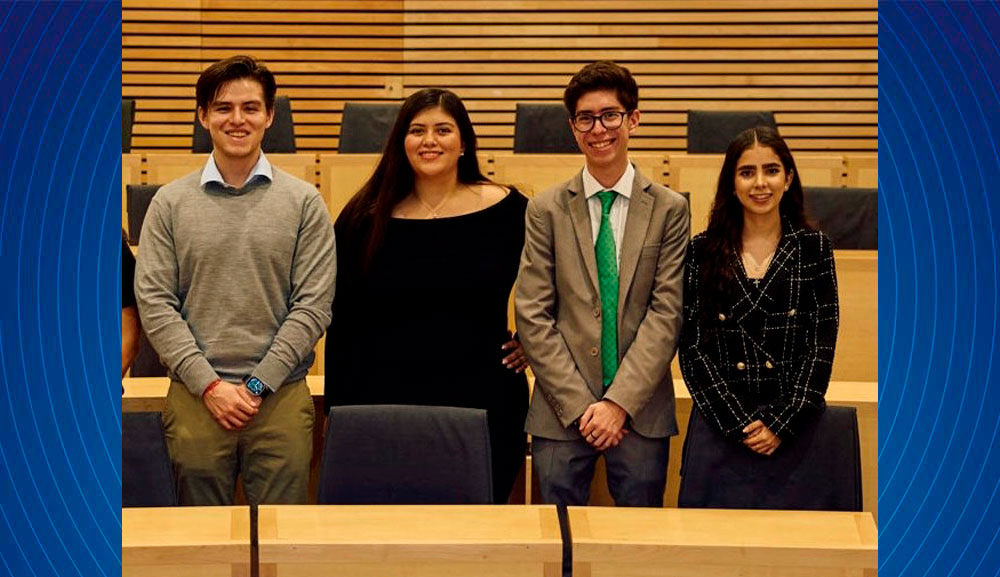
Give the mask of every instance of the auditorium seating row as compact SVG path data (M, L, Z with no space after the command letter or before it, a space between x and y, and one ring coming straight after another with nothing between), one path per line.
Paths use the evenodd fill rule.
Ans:
M857 414L861 460L862 510L871 513L877 521L878 513L877 490L877 454L878 432L877 383L836 381L830 383L826 401L831 405L853 407ZM672 438L664 503L669 507L676 507L680 481L680 457L693 404L689 393L682 379L675 379L674 386L677 398L676 413L680 435ZM123 412L158 412L163 410L169 382L167 378L127 378L122 380L125 391L122 401ZM511 503L525 503L540 502L537 491L537 485L531 474L530 454L526 459L526 466L515 488ZM314 434L314 451L310 484L312 496L317 494L324 437L324 419L317 419ZM612 505L613 501L606 491L602 461L598 467L592 487L591 505ZM322 415L323 401L323 376L309 376L307 380L318 415Z
M577 153L577 147L567 111L562 103L519 103L515 106L515 119L513 153ZM773 113L769 111L741 111L689 110L687 126L687 153L724 153L730 141L743 130L758 126L778 127ZM343 153L381 153L402 104L346 102L343 108L337 151ZM266 153L297 153L291 102L287 96L279 96L275 98L273 123L266 131L261 146ZM131 152L131 140L135 114L135 99L122 99L122 153ZM209 133L203 128L195 112L192 129L192 153L210 153L213 146Z
M605 508L601 507L509 506L266 506L124 509L122 519L123 577L194 575L205 577L247 575L315 577L328 575L422 577L560 577L650 577L655 576L710 577L757 575L773 577L832 576L875 577L878 558L877 529L869 513L829 512Z
M655 182L659 182L688 195L692 217L691 231L694 235L705 228L723 158L719 155L634 153L629 156L640 170ZM378 154L276 154L267 155L274 165L317 186L334 218L371 174L379 158ZM508 153L487 153L479 156L483 173L498 182L515 185L528 196L575 175L582 167L582 156L570 154L549 154L527 155ZM798 155L796 161L803 185L831 193L830 189L877 189L877 155ZM122 154L122 225L135 244L137 237L130 228L128 214L127 185L162 185L203 167L208 154ZM862 225L876 231L874 238L877 243L877 209L874 192L870 191L864 198L863 215L869 220ZM864 248L875 248L870 241Z

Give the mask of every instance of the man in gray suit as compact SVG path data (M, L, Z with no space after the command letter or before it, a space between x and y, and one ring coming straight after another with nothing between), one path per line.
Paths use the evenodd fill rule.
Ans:
M689 234L689 216L685 200L676 193L649 180L628 161L628 141L639 125L638 87L627 69L611 62L597 62L583 67L573 78L563 94L575 137L587 164L573 179L538 194L527 206L526 235L515 299L518 333L537 379L525 429L533 435L533 462L545 503L586 505L596 460L604 454L610 493L619 506L662 506L670 437L677 433L670 367L682 322L682 267Z

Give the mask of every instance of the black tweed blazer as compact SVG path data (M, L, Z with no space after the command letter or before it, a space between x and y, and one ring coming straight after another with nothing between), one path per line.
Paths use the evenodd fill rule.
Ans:
M720 311L707 319L701 312L702 296L699 286L699 268L706 257L704 232L690 242L686 257L684 284L684 323L679 348L681 371L695 403L707 421L733 440L744 439L742 428L759 418L781 439L792 437L825 408L824 396L828 387L838 329L839 311L836 276L831 241L824 233L812 230L790 230L787 225L765 276L757 281L748 279L740 257L734 257L732 263L735 286Z

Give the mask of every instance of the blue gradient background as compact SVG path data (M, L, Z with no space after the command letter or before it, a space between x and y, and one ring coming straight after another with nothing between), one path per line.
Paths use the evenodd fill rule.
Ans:
M120 345L119 296L120 132L121 4L96 2L0 3L0 308L0 575L120 575L120 404L116 353ZM996 3L881 3L880 8L880 376L880 576L971 576L1000 575L1000 461L999 457L1000 395L991 393L998 336L998 238L994 229L1000 195L993 188L1000 180L1000 10Z
M0 3L0 308L0 561L0 574L21 576L121 575L120 498L121 425L117 351L120 347L120 151L121 4L98 2Z
M998 245L995 221L1000 217L1000 118L1000 8L995 3L975 2L881 3L879 9L879 158L880 218L879 364L881 380L879 420L880 576L973 576L1000 575L1000 522L998 428L1000 421L1000 390L995 388L998 327Z

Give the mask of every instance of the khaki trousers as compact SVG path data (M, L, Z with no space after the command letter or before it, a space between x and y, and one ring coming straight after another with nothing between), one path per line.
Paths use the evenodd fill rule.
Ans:
M263 400L258 415L241 431L226 431L214 420L200 398L191 394L181 382L171 381L163 417L167 443L177 480L180 505L229 505L233 503L237 474L241 474L248 503L264 504L300 504L308 502L308 485L315 411L312 398L304 380L285 385Z

